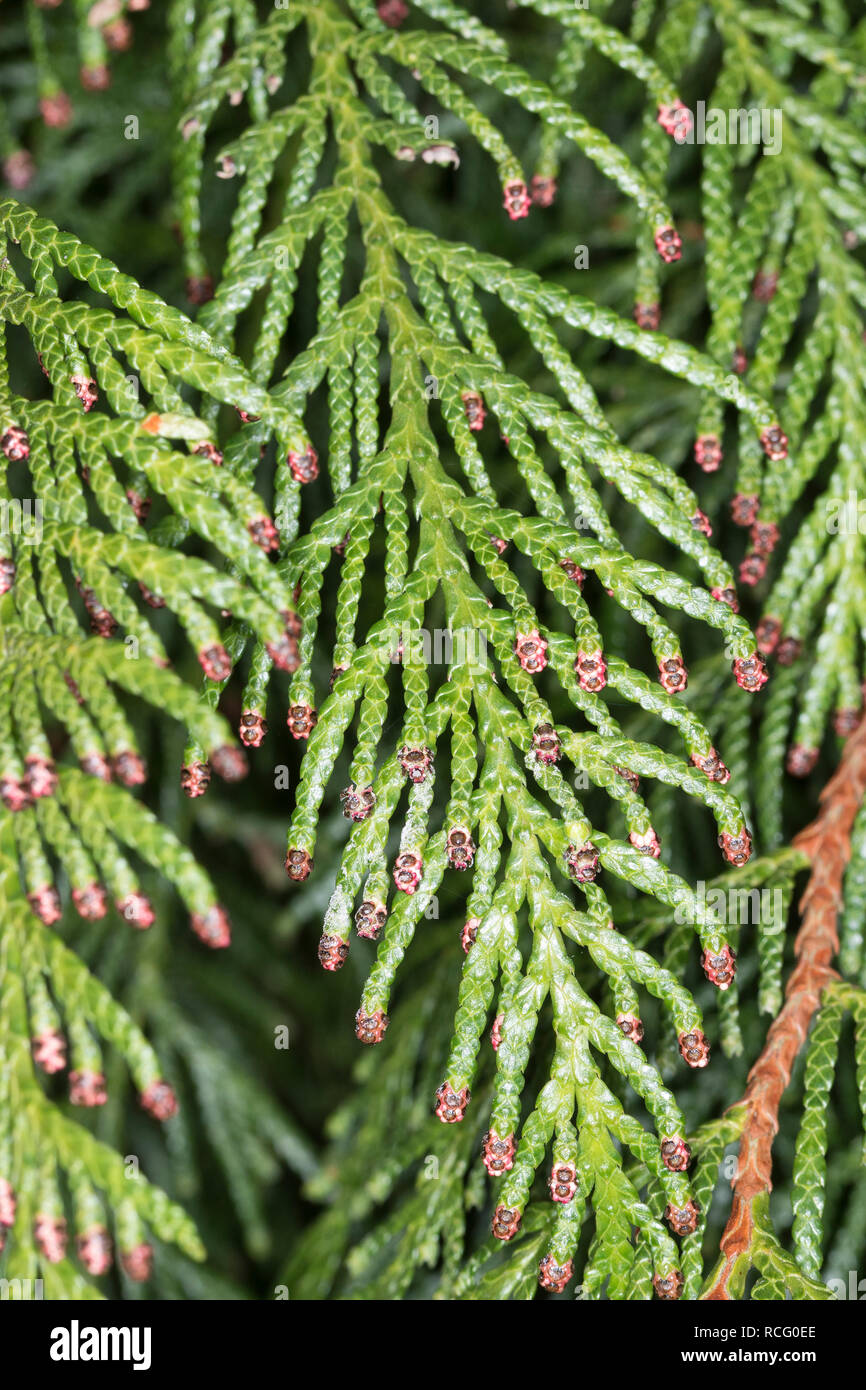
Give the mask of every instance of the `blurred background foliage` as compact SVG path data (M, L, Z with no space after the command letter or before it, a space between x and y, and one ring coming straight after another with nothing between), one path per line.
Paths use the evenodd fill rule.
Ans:
M339 975L321 972L315 947L347 824L331 791L314 876L301 891L288 885L283 867L290 794L280 785L283 766L294 785L297 749L285 726L285 680L268 710L270 736L251 756L252 774L242 785L213 784L204 800L188 803L180 793L181 737L141 710L132 714L151 772L146 798L210 873L236 927L231 952L208 954L172 914L171 895L150 881L158 922L147 934L121 934L114 922L63 926L66 937L147 1029L180 1096L181 1112L166 1141L130 1104L109 1106L95 1118L96 1132L141 1160L148 1174L189 1209L209 1250L204 1267L160 1247L151 1283L116 1290L127 1298L536 1297L536 1264L553 1211L541 1191L515 1247L491 1251L489 1184L478 1160L484 1105L459 1129L438 1125L430 1102L446 1058L459 970L461 921L444 892L400 975L389 1034L381 1047L361 1054L351 1023L374 947L359 940ZM79 80L73 6L44 13L57 80L73 101L66 129L48 129L40 119L25 0L0 3L0 87L12 146L30 149L36 172L19 197L108 256L144 285L189 311L174 226L169 154L177 119L167 75L161 2L134 16L134 43L111 59L112 83L106 91L85 91ZM495 170L456 124L440 133L461 145L460 169L393 166L386 176L407 219L445 237L473 242L630 317L635 273L631 210L585 158L567 157L555 206L514 225L504 218ZM625 443L690 473L699 396L687 385L608 344L565 329L565 340ZM668 334L702 346L707 325L696 150L673 150L670 199L685 243L682 260L665 277L662 324ZM690 699L706 719L741 797L761 798L761 785L750 787L748 705L729 690L728 667L710 630L691 622L683 643L690 656ZM767 1030L756 999L757 963L747 935L742 947L739 1022L727 1019L732 1055L704 1071L677 1073L676 1091L693 1131L737 1098ZM834 1100L827 1230L839 1229L826 1274L846 1274L866 1227L856 1090L843 1071ZM592 52L580 76L575 104L638 160L645 95L638 83ZM661 786L649 804L670 866L692 881L716 876L718 860L709 812ZM506 27L526 68L548 77L554 57L550 26L536 14L490 1L472 7L489 25ZM697 483L721 551L736 565L744 548L743 533L727 519L736 461L727 458L720 472ZM791 1222L788 1190L799 1105L797 1077L783 1105L774 1204L781 1233ZM641 557L672 566L672 553L634 511L606 496L627 546ZM832 762L826 757L807 781L787 784L786 825L789 836L810 819ZM544 367L504 320L496 328L511 370L542 391L552 387ZM535 136L525 115L489 91L488 115L505 124L531 170ZM703 980L694 950L682 951L685 979L706 1012L709 1037L719 1041L719 995ZM711 91L719 52L698 32L684 100ZM233 195L219 187L208 210L203 243L217 256ZM604 637L622 623L616 644L631 660L624 617L598 590L591 598ZM709 1262L728 1209L722 1176L708 1224L705 1252ZM229 684L220 706L235 727L241 711L238 684ZM645 941L664 925L650 913L634 923ZM631 737L647 737L649 722L632 715L624 726ZM299 323L315 292L300 276ZM760 614L760 588L743 609L753 626ZM108 1083L116 1102L126 1081L121 1066ZM647 1045L660 1034L647 1003ZM217 129L221 144L233 134L230 114ZM138 139L123 134L128 116L138 117ZM542 1047L532 1063L544 1078L548 1059ZM573 265L580 246L588 248L588 268Z

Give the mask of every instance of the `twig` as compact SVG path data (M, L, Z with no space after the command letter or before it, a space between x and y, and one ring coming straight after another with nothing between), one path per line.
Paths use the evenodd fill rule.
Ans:
M821 794L819 815L794 840L792 845L807 854L812 865L808 883L800 902L801 924L794 946L796 965L786 985L784 1006L770 1027L763 1050L751 1070L744 1095L736 1106L744 1115L731 1212L720 1242L723 1260L705 1300L728 1300L731 1296L728 1285L739 1258L750 1250L754 1231L753 1201L771 1192L772 1144L778 1129L778 1111L794 1065L826 986L839 977L831 964L838 950L837 918L842 902L843 875L850 856L850 836L857 811L866 791L866 719L862 721L847 742L838 769Z

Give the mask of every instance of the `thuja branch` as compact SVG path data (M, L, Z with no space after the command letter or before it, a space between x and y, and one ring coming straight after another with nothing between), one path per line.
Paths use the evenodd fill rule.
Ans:
M153 1251L145 1237L147 1227L199 1258L203 1252L189 1220L154 1188L125 1182L120 1158L63 1117L42 1091L38 1072L56 1077L68 1068L69 1103L89 1109L108 1103L103 1043L125 1060L148 1113L171 1122L179 1106L145 1032L53 931L67 903L89 924L108 919L113 906L127 930L147 931L156 919L145 876L152 869L176 886L198 939L212 950L229 946L231 925L211 883L184 844L131 793L149 775L122 699L131 694L184 724L201 757L231 781L247 768L212 694L231 672L231 639L224 647L215 610L227 610L257 639L268 663L289 671L297 666L297 623L287 588L266 557L276 546L276 529L253 486L223 465L217 425L194 414L183 393L190 387L204 397L203 412L229 403L293 451L307 445L292 416L206 333L91 248L11 199L0 200L0 587L0 947L0 1058L10 1059L0 1079L0 1246L8 1244L7 1265L28 1276L47 1264L61 1297L88 1286L66 1261L68 1208L74 1210L79 1258L94 1277L107 1274L113 1261L106 1207L115 1219L123 1266L134 1281L149 1278ZM150 610L173 614L212 683L205 701L170 668L168 650ZM50 398L34 399L18 390L18 360L29 337ZM180 549L194 535L224 559L224 568ZM26 527L19 492L39 502ZM94 293L87 301L69 296L77 281ZM91 636L82 631L75 590L90 621ZM164 515L149 526L153 501ZM69 737L51 740L59 724Z
M64 1068L66 1043L59 1029L58 1005L63 1012L72 1050L71 1103L90 1109L106 1100L99 1045L90 1028L109 1040L124 1058L139 1089L144 1108L157 1119L170 1119L176 1107L171 1088L162 1080L156 1055L130 1016L61 940L28 912L19 883L11 816L0 816L0 905L3 927L0 937L0 1144L0 1252L11 1237L6 1266L8 1276L30 1278L38 1262L50 1298L100 1297L67 1259L67 1228L63 1182L71 1200L78 1258L91 1276L103 1276L112 1265L113 1247L104 1207L113 1209L123 1266L134 1281L149 1277L153 1251L146 1238L147 1227L197 1260L205 1254L194 1225L182 1210L142 1177L130 1183L123 1157L96 1140L85 1127L70 1120L44 1092L36 1073L54 1074Z
M772 1187L772 1144L779 1127L779 1107L795 1062L828 989L839 977L832 964L839 950L838 919L843 900L843 876L850 857L852 828L866 792L866 721L862 721L847 742L839 768L822 792L820 815L793 840L793 847L807 855L811 865L810 877L800 904L803 919L795 943L796 965L786 985L784 1006L769 1030L764 1048L749 1075L747 1088L736 1108L741 1117L741 1134L731 1213L721 1240L722 1258L703 1298L724 1299L740 1297L749 1268L767 1258L774 1246L768 1213L768 1197ZM796 1278L796 1267L787 1274Z
M863 705L863 533L845 514L863 493L862 442L866 421L860 387L866 368L863 322L866 282L858 254L866 225L863 180L862 21L844 47L838 41L846 20L840 10L832 39L791 16L744 8L733 0L713 0L709 8L725 52L710 108L757 108L779 120L779 147L745 163L728 144L706 144L701 153L708 300L713 314L707 349L763 397L784 391L779 411L797 467L780 453L766 461L748 438L742 438L732 519L749 530L749 547L738 572L741 585L762 586L786 520L809 488L825 493L811 498L768 594L761 599L765 615L758 627L759 650L786 668L767 704L759 748L762 793L758 822L768 850L783 843L782 796L784 773L806 778L816 766L828 723L841 741L855 727ZM718 469L723 457L724 419L719 399L708 396L701 413L695 460L707 473ZM792 85L787 71L795 54L801 78ZM793 723L786 762L777 755ZM791 51L780 64L778 43Z
M317 333L270 393L301 419L311 397L328 389L330 507L301 530L302 491L319 477L318 450L295 451L276 477L281 534L278 573L296 597L301 630L287 722L293 737L307 742L288 840L287 873L299 884L312 874L322 804L340 756L354 735L350 780L340 799L352 826L326 913L318 957L326 971L340 970L349 954L352 916L362 941L380 941L355 1022L360 1042L383 1041L395 976L447 871L473 875L461 941L467 954L446 1074L436 1094L436 1114L448 1125L465 1117L491 1009L497 1067L483 1164L504 1187L491 1224L495 1241L516 1236L536 1171L552 1147L551 1195L560 1215L538 1273L543 1288L562 1289L569 1279L587 1201L599 1217L592 1258L593 1281L620 1289L635 1255L630 1226L640 1225L649 1255L639 1262L663 1299L679 1296L685 1285L672 1237L695 1234L700 1212L691 1195L683 1114L642 1050L641 994L659 997L686 1065L702 1069L710 1060L700 1012L678 978L618 932L602 873L672 906L685 902L697 930L706 975L723 991L733 982L734 957L716 914L696 911L690 887L666 867L639 783L646 776L682 790L712 810L723 854L734 865L750 858L750 832L705 728L677 699L688 679L678 637L659 607L687 612L723 633L739 686L756 693L767 677L737 607L730 570L709 542L710 528L689 487L651 455L626 449L553 327L557 319L627 348L738 406L767 450L775 447L770 407L699 353L642 330L503 261L434 239L396 215L374 156L376 145L403 161L457 162L453 146L428 140L419 116L390 75L396 63L453 113L499 167L509 217L524 217L533 205L519 164L496 127L452 75L505 92L585 150L646 215L662 261L677 259L680 244L649 184L552 93L485 45L427 33L388 34L370 8L326 1L274 16L189 105L181 134L198 142L222 92L244 92L258 54L277 73L279 47L303 15L312 58L310 92L266 121L260 118L219 158L222 177L241 178L224 277L201 317L227 349L250 319L255 379L270 381L290 324L300 265L320 232ZM628 553L602 501L608 483L698 569L706 588ZM585 582L590 573L645 632L658 669L658 684L604 646ZM551 373L556 394L542 394L508 371L485 306L490 294L506 307ZM416 647L432 604L441 599L448 630L482 636L482 651L455 656L441 684ZM670 723L684 742L684 758L627 737L604 694L608 690ZM336 552L340 562L330 694L315 701L324 573ZM542 1010L550 999L557 1043L548 1081L525 1108L525 1075ZM242 719L249 745L261 744L270 669L253 648ZM261 234L267 195L287 140L299 136L279 225ZM599 787L621 812L626 835L591 819L573 787ZM249 421L224 464L242 475L256 469L262 435ZM645 1191L627 1180L612 1135L641 1160ZM614 1007L602 1010L583 986L601 970ZM658 1133L645 1129L615 1088L633 1090ZM334 185L312 191L329 144ZM502 495L513 478L529 498L518 513ZM553 696L588 727L555 723ZM535 182L536 206L548 206L554 191ZM396 703L402 728L389 738L387 715ZM382 368L388 373L388 416L379 401ZM490 454L505 449L508 480ZM358 224L361 274L349 233ZM384 584L370 559L384 553ZM444 808L433 796L445 773ZM183 233L196 246L194 218Z

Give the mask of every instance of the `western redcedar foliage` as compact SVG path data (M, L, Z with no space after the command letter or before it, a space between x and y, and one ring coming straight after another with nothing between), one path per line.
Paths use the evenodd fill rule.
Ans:
M5 3L0 55L2 503L0 733L0 1268L7 1278L43 1277L49 1298L115 1295L328 1298L834 1298L866 1234L866 965L863 954L866 734L861 721L865 595L859 504L863 447L866 25L837 0L745 9L726 0L579 6L560 0L462 6L447 0L199 0ZM125 1105L129 1079L164 1139Z

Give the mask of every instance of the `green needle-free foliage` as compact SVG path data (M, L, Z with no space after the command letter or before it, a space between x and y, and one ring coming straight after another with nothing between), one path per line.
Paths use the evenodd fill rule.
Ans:
M866 23L837 1L745 9L725 0L578 6L564 0L462 6L449 0L166 0L162 3L7 3L13 18L0 44L0 463L0 1273L44 1280L46 1297L104 1296L116 1241L126 1297L151 1277L158 1297L578 1299L700 1299L724 1279L730 1297L827 1299L866 1235L863 807L851 806L825 938L842 940L805 1017L805 1062L786 1093L773 1184L751 1193L748 1246L717 1261L736 1143L747 1153L757 1112L745 1078L813 964L811 935L794 943L798 890L822 865L797 832L816 816L819 785L791 783L831 764L861 721L866 594L858 503L865 443ZM68 1070L71 1105L100 1109L96 1128L73 1120L54 1074ZM130 1080L165 1141L121 1105ZM739 135L708 136L712 111L744 119ZM841 797L864 796L855 752ZM66 193L52 191L52 171L69 159Z

